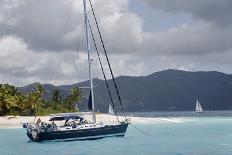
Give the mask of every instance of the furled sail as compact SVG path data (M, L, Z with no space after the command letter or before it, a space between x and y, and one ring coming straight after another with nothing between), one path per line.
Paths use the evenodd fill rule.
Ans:
M89 94L88 106L88 110L93 110L92 105L92 99L91 90Z

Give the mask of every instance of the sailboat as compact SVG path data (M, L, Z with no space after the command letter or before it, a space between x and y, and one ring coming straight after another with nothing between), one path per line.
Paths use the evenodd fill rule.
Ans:
M89 140L96 139L115 136L119 136L123 137L125 134L130 123L126 116L124 116L123 120L119 120L115 106L115 102L112 98L112 94L109 88L108 82L107 82L103 67L98 51L90 24L88 18L87 7L86 0L83 0L84 12L85 29L86 39L86 49L88 56L88 62L90 89L88 105L88 109L90 110L90 113L69 113L51 114L50 119L48 123L43 122L39 119L35 122L24 123L23 126L27 131L27 135L31 141L38 142L50 140L57 141ZM104 77L106 85L111 101L110 105L114 113L117 118L117 122L111 123L98 122L96 118L95 112L94 99L94 93L92 75L91 62L89 32L91 32L92 37L101 67ZM102 45L104 52L112 78L117 96L123 113L125 112L117 85L110 64L105 47L98 24L96 18L94 10L92 4L91 0L89 2L98 32ZM92 116L90 122L84 119L84 115L88 115L87 114Z
M112 104L109 104L109 108L108 113L111 115L115 115L114 111L111 105Z
M196 108L195 112L200 113L204 112L203 111L203 109L198 99L196 102Z

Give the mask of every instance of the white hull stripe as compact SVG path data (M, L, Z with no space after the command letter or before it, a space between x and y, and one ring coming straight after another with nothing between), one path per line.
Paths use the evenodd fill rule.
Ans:
M71 141L80 140L91 139L100 138L111 137L118 136L122 136L126 133L119 133L115 134L111 134L103 135L95 136L81 137L77 138L79 137L75 138L71 138L63 139L47 140L43 140L46 141L52 141L56 142L65 141Z

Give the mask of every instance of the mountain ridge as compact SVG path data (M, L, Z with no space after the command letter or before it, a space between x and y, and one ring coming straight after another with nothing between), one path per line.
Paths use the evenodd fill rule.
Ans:
M202 105L205 110L232 110L232 75L214 71L200 71L194 72L168 69L168 70L159 71L146 76L118 76L116 79L125 108L127 112L144 111L194 111L196 99L199 99ZM104 81L100 79L94 79L95 89L96 110L100 110L102 112L107 112L108 108L107 106L110 102ZM46 91L45 97L48 99L51 98L51 92L56 89L60 89L62 96L67 96L71 88L75 86L84 87L88 86L88 81L84 81L79 83L68 85L55 86L51 84L43 84ZM83 101L79 104L80 110L86 110L89 90L85 89L82 89L83 95ZM20 92L25 93L33 89L36 84L34 84L18 88ZM115 89L111 78L108 81L111 89ZM117 101L115 90L113 94L114 100L116 103Z

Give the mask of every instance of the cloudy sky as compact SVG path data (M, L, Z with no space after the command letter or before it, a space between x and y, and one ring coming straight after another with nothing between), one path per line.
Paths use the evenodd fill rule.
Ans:
M231 74L232 60L232 0L203 0L201 1L191 0L93 0L93 1L97 16L114 72L116 76L123 75L137 76L146 75L165 69L177 69L193 71L206 70L204 71L213 70ZM0 0L0 83L8 83L18 85L23 85L35 82L59 84L69 84L81 81L87 79L87 60L84 41L83 13L82 0ZM94 77L102 78L94 49L92 50ZM96 30L93 26L93 30L96 35ZM89 19L92 21L91 13ZM104 68L107 69L106 63Z

